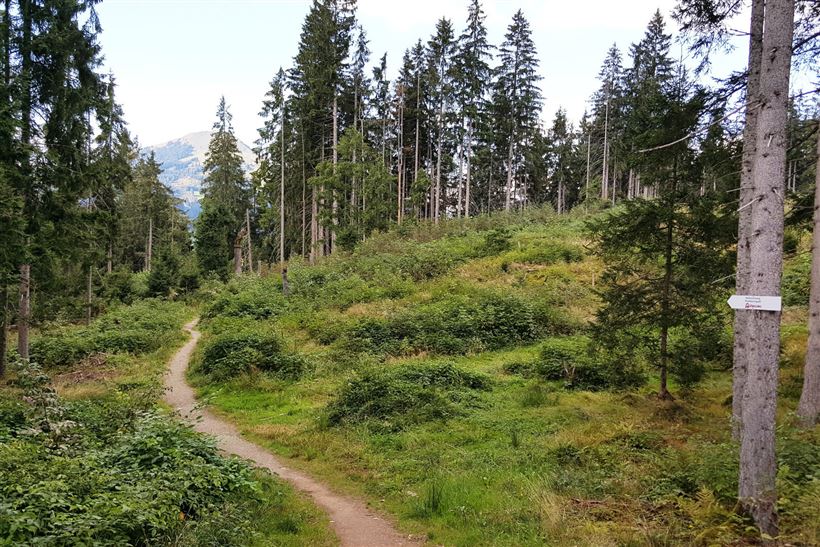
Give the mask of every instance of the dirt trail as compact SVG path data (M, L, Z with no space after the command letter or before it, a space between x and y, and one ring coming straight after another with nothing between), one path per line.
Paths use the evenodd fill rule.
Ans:
M196 320L183 327L191 334L191 339L176 353L170 362L170 369L165 379L166 394L165 399L182 417L192 422L196 430L216 437L220 449L256 463L258 467L266 468L310 496L329 516L334 530L344 547L386 547L419 545L416 541L403 536L388 522L376 514L361 501L334 493L327 487L301 472L286 467L270 453L257 445L244 439L233 425L215 416L206 409L198 408L194 392L186 382L185 375L190 357L200 337L200 333L195 328Z

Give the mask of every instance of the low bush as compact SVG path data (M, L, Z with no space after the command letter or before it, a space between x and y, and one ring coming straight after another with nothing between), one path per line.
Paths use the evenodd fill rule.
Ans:
M173 337L178 336L180 327L186 316L186 310L182 304L157 300L143 300L128 306L116 308L97 319L89 327L71 327L45 333L35 338L31 343L30 354L32 360L48 368L69 366L94 353L121 353L142 354L157 350L170 342Z
M331 425L349 424L370 421L377 421L387 428L396 429L408 425L437 420L444 420L461 414L465 408L477 404L476 391L489 389L489 380L484 376L465 371L450 363L438 363L421 365L409 365L389 370L369 370L343 386L335 398L327 407L327 422Z
M390 355L407 355L424 351L444 355L452 355L496 349L533 341L551 326L539 323L539 319L549 319L544 315L538 315L534 306L519 297L493 292L482 292L468 295L449 295L432 302L396 312L385 318L367 318L359 320L341 329L331 327L330 332L336 332L339 343L353 351L366 351Z
M538 358L531 362L515 362L504 366L505 372L531 378L563 382L566 389L597 390L615 388L628 388L642 385L647 380L641 369L632 361L621 361L614 355L592 345L590 339L585 336L552 337L541 344Z
M785 306L804 306L808 304L809 300L811 261L811 253L805 253L786 263L783 274L782 290L783 302Z
M272 277L265 278L246 278L232 280L206 307L202 317L213 318L218 316L229 317L244 317L256 319L266 319L280 315L285 308L286 302L281 290L281 285Z
M295 379L300 377L306 369L306 362L301 356L289 354L283 351L283 345L279 336L272 332L249 327L242 330L224 332L215 336L204 344L201 361L198 366L199 371L218 381L226 380L256 370L268 372L285 379Z
M510 251L504 255L504 260L508 262L515 262L527 264L550 265L563 262L568 263L581 262L584 258L584 250L579 246L567 244L551 242L542 242L540 241L535 244L531 244L523 249Z
M0 536L4 545L143 545L167 544L190 521L205 523L228 504L257 498L257 487L247 464L220 456L213 441L176 421L137 405L124 395L70 404L61 400L50 386L48 378L34 364L18 370L17 385L23 390L25 405L0 405ZM245 536L252 531L246 526Z
M542 344L536 366L537 373L546 380L562 380L568 388L584 389L593 390L608 387L608 383L605 372L588 354L589 342L587 337L578 337L556 338L550 339Z

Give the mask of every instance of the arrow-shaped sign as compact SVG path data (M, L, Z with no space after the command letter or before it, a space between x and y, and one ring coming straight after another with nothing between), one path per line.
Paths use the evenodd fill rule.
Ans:
M781 297L769 296L733 295L732 295L728 301L730 307L737 310L745 309L752 310L779 311L782 309L782 304Z

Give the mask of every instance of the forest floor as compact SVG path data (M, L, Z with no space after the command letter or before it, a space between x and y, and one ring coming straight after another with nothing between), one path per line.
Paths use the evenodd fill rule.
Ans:
M658 401L656 372L647 364L648 384L630 390L573 388L538 375L545 345L574 346L587 336L598 305L595 284L603 272L600 260L587 251L583 214L557 216L532 212L530 217L478 219L407 228L372 238L355 252L325 259L315 266L290 264L291 296L283 301L276 276L238 279L214 289L203 311L202 344L194 353L188 380L213 414L231 422L245 438L274 453L291 469L297 469L396 518L400 528L435 545L678 545L755 543L754 528L733 511L737 489L737 447L730 435L731 362L712 363L698 386L686 387L673 382L674 401ZM783 541L805 546L820 541L820 428L806 432L794 427L793 411L799 394L806 337L806 307L793 305L784 314L778 441L780 509ZM280 338L283 349L307 362L306 372L295 380L253 368L230 379L208 376L202 369L209 348L239 336L264 337L268 332ZM530 305L549 331L527 340L516 338L522 319L520 310ZM481 378L482 389L456 384L464 379ZM505 334L492 341L492 329Z
M408 546L418 544L413 538L401 534L386 520L369 509L366 504L356 499L334 493L330 488L306 474L285 466L268 451L244 439L233 424L217 417L199 406L192 388L187 384L185 376L189 361L201 335L195 328L196 320L187 324L184 328L190 335L190 340L171 358L169 372L165 379L166 394L163 400L185 419L191 422L196 430L214 437L222 451L253 462L257 466L270 471L306 494L329 515L332 527L344 547L365 547L378 546L389 547Z

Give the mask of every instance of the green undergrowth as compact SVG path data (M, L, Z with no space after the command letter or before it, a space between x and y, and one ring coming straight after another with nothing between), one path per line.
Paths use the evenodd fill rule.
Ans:
M700 348L697 378L675 372L670 387L676 400L658 401L655 365L640 354L616 353L594 345L592 323L598 304L596 288L603 267L587 250L583 212L558 217L546 210L532 210L521 216L503 215L429 225L406 224L389 233L376 235L350 254L340 253L315 265L289 264L290 296L284 300L277 276L235 279L223 287L212 287L213 304L205 310L203 346L197 351L192 379L202 397L252 439L338 489L367 499L372 506L396 517L402 531L428 538L430 545L700 545L743 544L757 541L750 523L735 512L738 448L730 439L731 379L725 360L726 341L719 333L714 340L692 340L673 332L673 345ZM811 545L820 539L818 432L792 428L805 344L805 313L789 311L786 316L778 433L780 511L783 541ZM245 332L275 335L278 350L270 353L304 360L300 375L283 375L235 352L239 373L220 379L202 368L208 348L227 332ZM235 302L255 301L265 317L238 311Z
M135 355L146 354L173 344L179 336L180 326L192 313L181 303L150 299L125 306L118 307L95 320L87 327L71 326L45 331L36 336L32 342L30 350L30 359L47 368L69 367L94 354L114 354L123 353Z
M187 337L180 329L196 312L178 303L150 300L119 308L97 319L90 327L69 327L38 333L35 342L43 353L31 353L36 356L57 355L62 341L69 341L58 364L52 362L47 374L37 364L13 367L9 380L0 386L0 545L165 545L188 546L215 545L337 545L324 514L282 481L219 453L213 440L196 432L158 408L162 376L170 357ZM100 339L146 339L150 333L151 344L140 347L98 346ZM94 349L77 353L77 347Z

